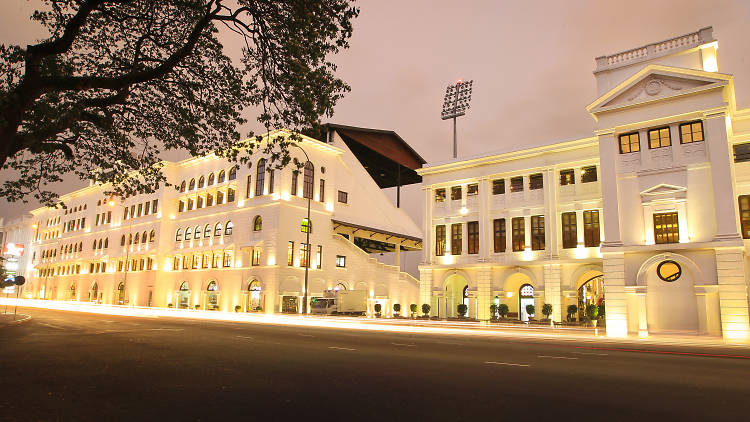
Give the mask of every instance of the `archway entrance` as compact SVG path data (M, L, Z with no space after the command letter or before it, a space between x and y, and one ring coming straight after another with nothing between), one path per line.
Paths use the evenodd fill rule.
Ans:
M214 281L210 281L207 287L207 291L206 310L219 310L219 299L218 301L219 293L218 284Z
M178 308L183 309L189 309L189 286L187 280L181 284L179 289L178 296Z
M116 303L119 305L124 305L125 303L125 286L123 282L120 282L117 289L117 294Z
M581 285L578 289L577 295L578 317L579 321L583 321L589 319L588 310L587 308L591 305L595 305L599 307L598 316L601 317L604 315L604 304L605 300L604 295L604 279L602 275L600 275L589 279L583 283Z
M254 280L248 284L248 291L246 307L247 312L253 312L262 311L262 289L259 281Z
M89 293L89 301L92 302L97 302L98 296L98 283L94 282Z
M445 303L444 315L449 318L458 316L457 308L459 304L469 305L468 292L468 283L466 279L460 275L456 274L453 274L446 279L444 286L444 305Z
M519 292L519 313L521 321L528 321L530 317L532 317L536 314L529 314L527 311L527 305L534 305L534 287L530 284L525 284L520 287Z
M69 290L69 300L73 301L77 300L76 291L76 284L74 283L72 283Z

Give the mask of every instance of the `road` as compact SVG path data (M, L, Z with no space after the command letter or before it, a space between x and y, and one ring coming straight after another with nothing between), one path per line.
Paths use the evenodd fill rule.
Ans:
M718 420L724 418L747 420L750 407L750 349L685 346L645 346L565 340L402 333L163 318L126 317L26 308L18 310L32 318L20 324L0 326L0 377L5 392L0 399L0 421L77 420L292 420L299 421L372 420L423 421L521 418L525 421L551 417L555 420Z

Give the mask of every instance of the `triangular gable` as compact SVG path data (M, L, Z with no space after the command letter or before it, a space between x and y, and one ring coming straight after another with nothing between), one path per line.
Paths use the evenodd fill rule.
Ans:
M641 192L640 194L643 202L648 202L656 200L670 200L683 199L685 198L687 189L684 187L668 184L658 184Z
M598 113L611 110L694 93L725 86L733 79L731 75L658 65L648 65L641 70L600 97L587 107L587 111L594 115Z

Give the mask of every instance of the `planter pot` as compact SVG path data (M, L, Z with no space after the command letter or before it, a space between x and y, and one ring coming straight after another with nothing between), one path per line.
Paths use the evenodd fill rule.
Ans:
M592 321L592 326L595 327L597 327L598 320L592 320L591 323Z

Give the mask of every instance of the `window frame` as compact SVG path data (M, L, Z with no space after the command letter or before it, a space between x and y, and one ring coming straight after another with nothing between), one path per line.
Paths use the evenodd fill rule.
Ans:
M738 216L740 220L742 235L742 239L750 239L750 195L738 195ZM747 203L745 209L743 209L743 202Z
M699 142L705 142L705 136L704 125L702 120L694 120L696 121L685 122L678 125L678 130L680 137L680 144L689 144ZM701 139L697 141L693 139L696 132L692 130L692 126L696 124L700 124L700 131ZM690 129L689 133L691 138L689 141L685 141L684 136L683 127L689 127Z
M442 225L435 225L435 256L444 256L446 252L446 227L443 223Z
M560 181L559 182L560 186L574 185L575 183L575 170L573 169L564 169L559 172L560 177Z
M666 244L679 243L679 216L677 211L667 211L663 212L656 212L653 214L654 234L654 240L655 244Z
M577 248L577 212L563 212L561 216L562 244L563 249Z
M467 224L467 254L478 254L479 252L480 238L479 221L468 221Z
M619 146L619 150L620 154L628 154L633 153L640 152L640 135L638 131L633 131L635 132L630 132L618 135ZM628 151L625 151L624 148L623 139L627 137L627 143ZM633 141L632 136L636 137L635 144ZM637 145L637 149L633 150L633 145Z
M506 252L506 242L507 233L506 218L498 218L493 220L493 249L495 253L502 253Z
M463 238L462 234L463 228L463 223L452 223L451 226L451 255L462 255L462 242Z
M599 247L601 243L600 222L599 210L584 210L583 213L584 235L584 247Z
M531 217L531 236L532 250L537 251L545 250L546 246L545 230L545 219L543 215L536 215Z
M663 148L671 146L671 128L668 126L662 126L660 127L652 128L647 130L647 137L649 145L649 149L656 149ZM652 133L658 133L659 146L653 146L651 136ZM662 145L662 140L661 131L667 130L667 141L668 141L667 145Z
M525 217L512 217L511 222L512 252L522 252L526 249L525 240Z

